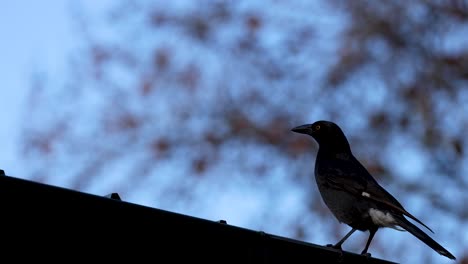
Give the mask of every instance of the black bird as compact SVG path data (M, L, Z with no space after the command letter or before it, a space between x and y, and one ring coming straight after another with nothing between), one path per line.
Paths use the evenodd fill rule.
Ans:
M357 230L370 232L366 245L361 254L366 254L370 244L377 230L382 227L390 227L401 231L406 230L440 254L451 259L456 259L453 255L416 226L406 219L405 216L410 218L422 225L432 232L432 230L408 212L404 208L395 198L382 187L377 182L366 169L353 155L346 137L338 125L328 121L318 121L312 124L301 125L292 129L293 132L310 135L320 144L315 165L315 178L323 200L327 206L339 221L348 225L353 229L332 247L340 249L344 241Z

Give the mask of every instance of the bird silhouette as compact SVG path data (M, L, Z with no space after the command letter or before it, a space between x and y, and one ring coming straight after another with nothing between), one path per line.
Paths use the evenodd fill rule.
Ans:
M364 249L360 254L366 254L373 238L379 228L386 227L407 231L413 235L440 254L451 259L456 259L452 254L415 225L404 217L408 217L420 224L432 232L432 230L411 214L388 192L382 187L378 183L367 170L353 155L347 139L340 127L331 121L318 121L312 124L301 125L292 129L293 132L304 134L312 136L319 145L315 166L315 179L323 201L338 220L348 225L352 228L342 239L332 247L341 249L341 245L357 230L364 231L369 231L369 236Z

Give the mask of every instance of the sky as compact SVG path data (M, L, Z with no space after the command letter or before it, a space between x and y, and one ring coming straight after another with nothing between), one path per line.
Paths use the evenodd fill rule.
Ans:
M30 87L31 73L40 68L46 68L51 72L59 72L66 60L67 53L73 42L71 22L67 8L67 1L20 1L3 1L0 7L0 33L2 37L0 44L0 57L3 61L0 65L2 98L3 109L0 113L1 126L0 135L0 144L2 148L0 155L0 168L4 169L6 174L22 178L22 166L19 162L19 136L22 117L27 114L24 110L27 92Z
M2 61L0 65L0 81L3 109L0 113L1 124L0 135L0 145L2 149L0 153L0 169L4 169L6 174L20 178L26 178L25 164L21 162L19 150L21 123L28 114L25 110L27 101L26 95L30 86L31 74L36 70L47 70L48 75L58 79L68 60L69 56L79 40L75 35L75 25L70 14L70 5L80 5L88 10L100 11L109 1L99 1L99 5L91 0L85 1L65 1L61 0L31 1L20 0L16 1L4 1L0 6L0 33L2 37L0 44L0 57ZM228 222L242 222L234 218L240 214L229 215L224 211L222 212L213 212L213 214L228 216ZM290 203L297 203L296 199L291 198L283 208L291 208ZM240 196L235 193L226 195L221 199L229 199ZM252 205L252 211L256 210L255 205ZM224 204L231 204L227 200ZM388 230L383 232L393 233Z
M31 1L19 0L17 1L3 1L0 5L0 33L2 37L0 44L0 57L2 61L0 65L0 81L2 105L4 110L0 112L1 127L0 132L0 145L3 149L0 153L0 168L4 170L7 175L23 178L25 173L19 160L19 146L21 122L28 114L25 110L27 93L30 88L31 75L36 71L46 69L49 76L58 77L65 67L70 53L78 41L76 34L76 26L73 22L71 7L78 7L85 8L88 14L102 10L109 1L100 1L96 3L92 1L65 1L61 0Z

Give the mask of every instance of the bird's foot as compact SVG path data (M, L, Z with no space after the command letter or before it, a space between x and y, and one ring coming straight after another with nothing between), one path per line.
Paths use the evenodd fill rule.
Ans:
M326 247L330 247L335 249L342 250L341 245L339 244L334 244L336 245L331 244L327 244Z
M371 253L366 252L362 252L361 255L366 256L364 257L370 258L371 257Z
M338 263L341 263L343 259L344 254L342 248L341 249L341 244L337 244L333 245L331 244L327 244L326 247L331 247L329 248L337 249L339 254L337 259Z

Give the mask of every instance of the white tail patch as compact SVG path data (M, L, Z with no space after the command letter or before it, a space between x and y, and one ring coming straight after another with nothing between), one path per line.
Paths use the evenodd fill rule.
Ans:
M373 223L379 226L393 228L397 230L403 231L401 228L397 227L397 223L393 216L388 212L384 212L380 210L372 208L369 209L369 214L371 218Z

